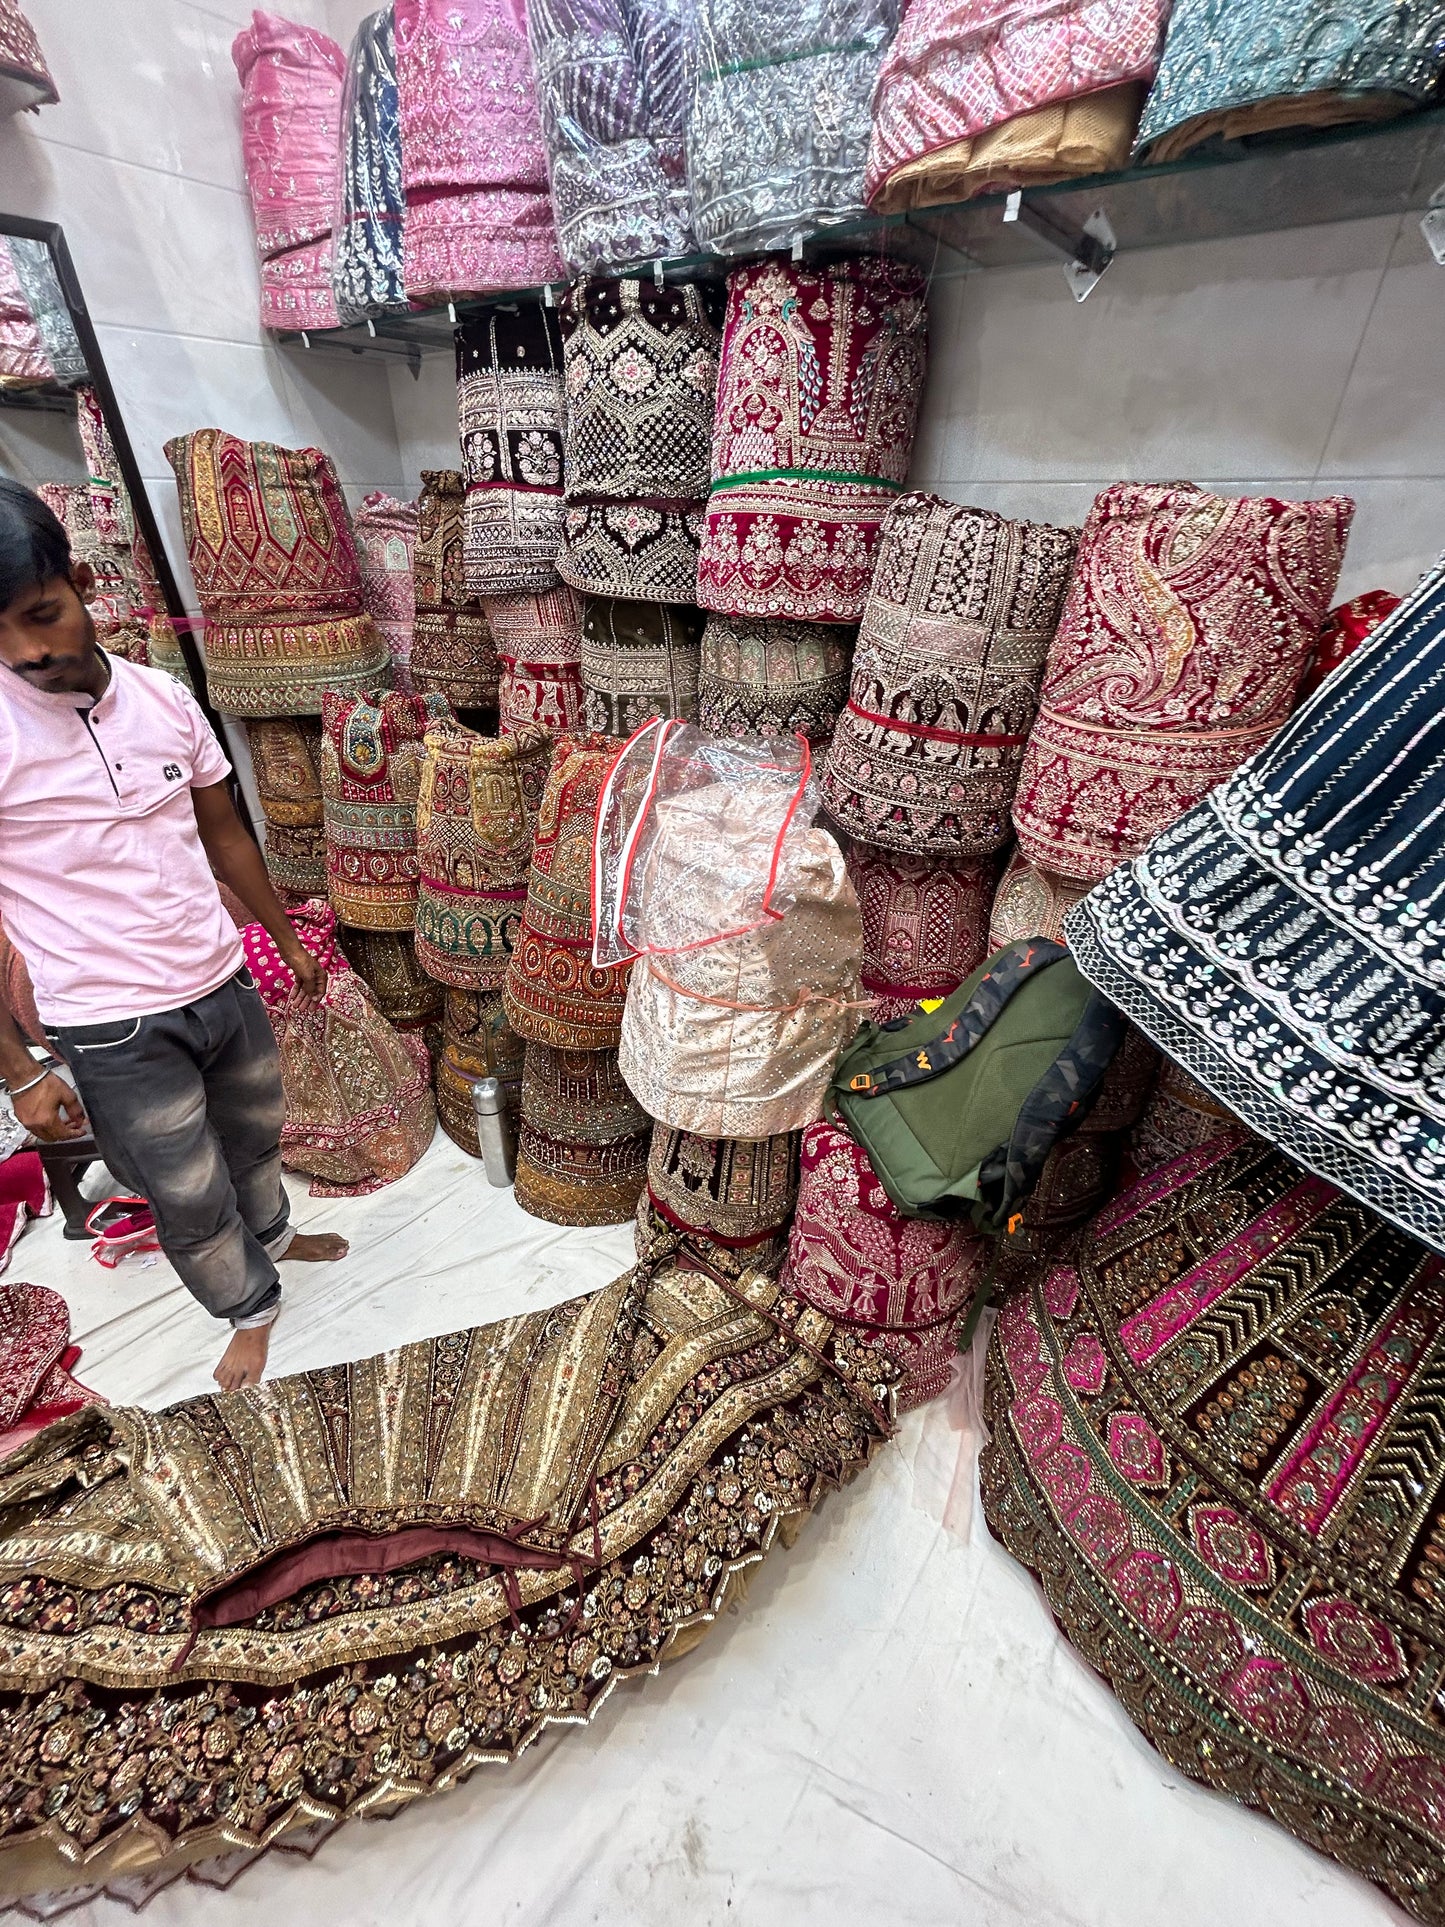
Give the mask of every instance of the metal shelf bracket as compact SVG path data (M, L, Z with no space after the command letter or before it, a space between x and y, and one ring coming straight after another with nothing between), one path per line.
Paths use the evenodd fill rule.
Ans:
M1111 264L1117 251L1117 240L1107 215L1101 207L1095 210L1078 230L1058 222L1036 203L1024 200L1022 190L1013 190L1005 203L1003 222L1023 225L1054 251L1064 257L1064 270L1076 303L1086 299Z
M1436 264L1445 267L1445 182L1432 195L1427 210L1420 220L1420 228Z

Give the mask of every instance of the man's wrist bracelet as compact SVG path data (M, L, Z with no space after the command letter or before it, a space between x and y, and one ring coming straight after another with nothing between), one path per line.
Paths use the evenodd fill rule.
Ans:
M35 1088L48 1077L53 1074L49 1068L42 1070L27 1082L17 1088L9 1085L7 1080L7 1090L12 1099Z

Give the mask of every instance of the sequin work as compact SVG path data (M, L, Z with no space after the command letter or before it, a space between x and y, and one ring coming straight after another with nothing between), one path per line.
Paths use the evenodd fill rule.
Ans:
M916 493L898 500L885 522L854 660L849 700L830 747L823 777L828 812L845 830L871 843L907 852L992 852L1010 838L1009 814L1045 663L1068 585L1076 538L1071 530L1018 522Z
M1065 877L1038 867L1015 849L999 882L991 910L988 937L989 954L1021 938L1044 937L1057 942L1066 942L1062 926L1066 913L1091 887L1083 880Z
M615 1049L570 1050L529 1041L524 1058L516 1174L516 1202L530 1214L550 1222L581 1225L623 1224L632 1218L645 1183L650 1123L621 1077Z
M1078 967L1219 1101L1253 1130L1428 1243L1445 1249L1445 1049L1445 928L1438 913L1443 853L1435 821L1442 782L1441 691L1445 684L1445 578L1437 571L1358 648L1252 760L1074 907L1065 924Z
M489 626L479 601L468 590L465 583L463 506L465 490L460 470L423 470L415 552L413 637L410 667L416 689L443 695L454 709L489 709L496 705L500 668Z
M991 954L987 925L999 860L991 855L948 859L907 855L853 842L846 853L847 870L858 897L863 928L862 991L875 1000L870 1019L881 1023L909 1012L922 999L945 998Z
M469 596L486 597L550 590L557 582L557 557L562 537L563 431L564 406L561 332L556 310L525 302L515 313L498 308L459 324L455 334L459 429L466 491L464 514L464 581Z
M593 843L602 784L621 743L607 736L563 734L554 741L549 777L538 815L526 900L520 929L510 961L504 992L508 1019L517 1034L530 1041L588 1051L617 1047L631 966L596 966L591 959L594 930L591 897Z
M414 921L418 884L416 803L424 754L423 737L428 725L450 717L443 697L409 696L393 692L372 701L329 694L324 698L321 768L325 828L328 895L340 921L373 930L411 930Z
M402 245L404 194L392 7L386 6L366 16L358 26L351 46L341 116L342 142L340 217L334 233L331 278L339 321L344 326L372 315L407 312Z
M1419 1440L1433 1436L1439 1423L1439 1342L1445 1311L1439 1261L1369 1212L1267 1148L1208 1146L1151 1175L1099 1213L1071 1250L1004 1307L989 1352L985 1413L993 1436L981 1462L984 1509L994 1533L1041 1578L1056 1620L1173 1767L1275 1817L1302 1840L1367 1876L1428 1922L1445 1920L1445 1834L1435 1793L1445 1769L1439 1700L1420 1686L1441 1673L1438 1480L1420 1481Z
M500 990L523 910L533 836L550 760L550 742L544 731L527 727L499 740L484 738L454 722L429 727L424 738L426 754L417 805L419 884L415 931L418 960L431 976L451 987L474 990Z
M353 519L365 607L374 620L390 655L394 687L409 693L412 688L410 662L415 612L414 562L419 506L414 502L401 502L376 490L364 498Z
M583 711L587 729L625 739L652 717L696 720L698 704L700 641L704 618L698 609L590 596L585 597L580 669L585 693Z
M585 1721L615 1683L691 1648L741 1596L737 1582L830 1489L858 1473L888 1430L892 1365L754 1272L730 1280L660 1261L593 1297L366 1360L148 1414L122 1409L69 1419L0 1474L0 1664L11 1789L0 1809L0 1864L23 1857L37 1890L74 1882L73 1855L86 1852L86 1878L146 1877L168 1858L258 1847L294 1828L453 1788L485 1760L511 1759L553 1723ZM187 1656L194 1599L325 1526L387 1534L416 1526L525 1536L540 1565L442 1549L389 1574L305 1582L233 1627L201 1627ZM62 1508L75 1468L105 1465L78 1515ZM136 1555L119 1578L113 1548L129 1540ZM134 1776L138 1757L164 1774Z
M703 630L699 663L698 720L708 735L739 740L803 734L816 749L826 746L847 699L853 636L844 626L710 615Z
M652 1209L671 1227L729 1251L746 1253L750 1263L775 1270L782 1257L782 1242L798 1196L799 1133L791 1132L757 1140L707 1138L658 1124L653 1129L647 1169L648 1194Z
M436 1068L436 1088L439 1119L448 1136L472 1157L482 1156L472 1087L480 1078L495 1077L502 1083L513 1124L520 1116L524 1042L509 1026L500 992L476 993L453 989L447 991L443 1044Z
M1096 883L1124 858L1133 855L1269 739L1288 713L1336 584L1354 503L1340 496L1302 503L1216 497L1194 486L1118 483L1098 495L1080 538L1077 564L1049 656L1012 813L1022 853L1043 867Z
M541 593L483 598L483 606L491 629L502 672L498 698L502 733L530 723L552 731L578 729L582 723L583 695L581 668L583 600L570 586L561 583Z
M676 604L695 602L700 519L707 492L722 301L715 283L657 287L650 280L582 279L569 288L561 307L567 391L566 520L558 571L574 587L595 595Z
M881 523L906 482L926 361L926 312L922 274L910 265L870 255L808 268L772 260L729 275L712 452L712 479L698 564L696 601L707 610L730 615L856 624L861 619Z
M210 699L220 710L240 716L320 715L324 690L348 691L385 686L390 672L386 647L363 603L360 571L342 490L331 460L318 449L291 450L263 442L248 443L217 429L205 429L170 440L164 450L174 472L190 569L205 618L205 651Z

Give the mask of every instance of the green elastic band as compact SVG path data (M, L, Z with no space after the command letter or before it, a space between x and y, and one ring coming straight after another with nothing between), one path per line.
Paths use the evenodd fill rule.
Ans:
M905 492L907 484L848 472L790 468L776 470L751 472L722 478L714 481L711 486L714 492L782 479L792 479L833 482L865 487L874 487L897 493Z
M794 63L798 61L832 54L847 55L876 52L878 48L876 40L858 39L840 47L813 47L775 56L732 63L721 68L709 70L702 78L708 80Z

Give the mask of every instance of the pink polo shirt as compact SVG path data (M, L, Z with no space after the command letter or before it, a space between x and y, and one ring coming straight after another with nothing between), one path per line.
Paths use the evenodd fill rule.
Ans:
M217 988L244 962L240 938L222 903L197 831L190 791L222 781L231 767L197 703L173 677L110 657L110 682L101 698L39 691L0 665L0 922L29 967L40 1018L52 1027L102 1023L178 1008Z

